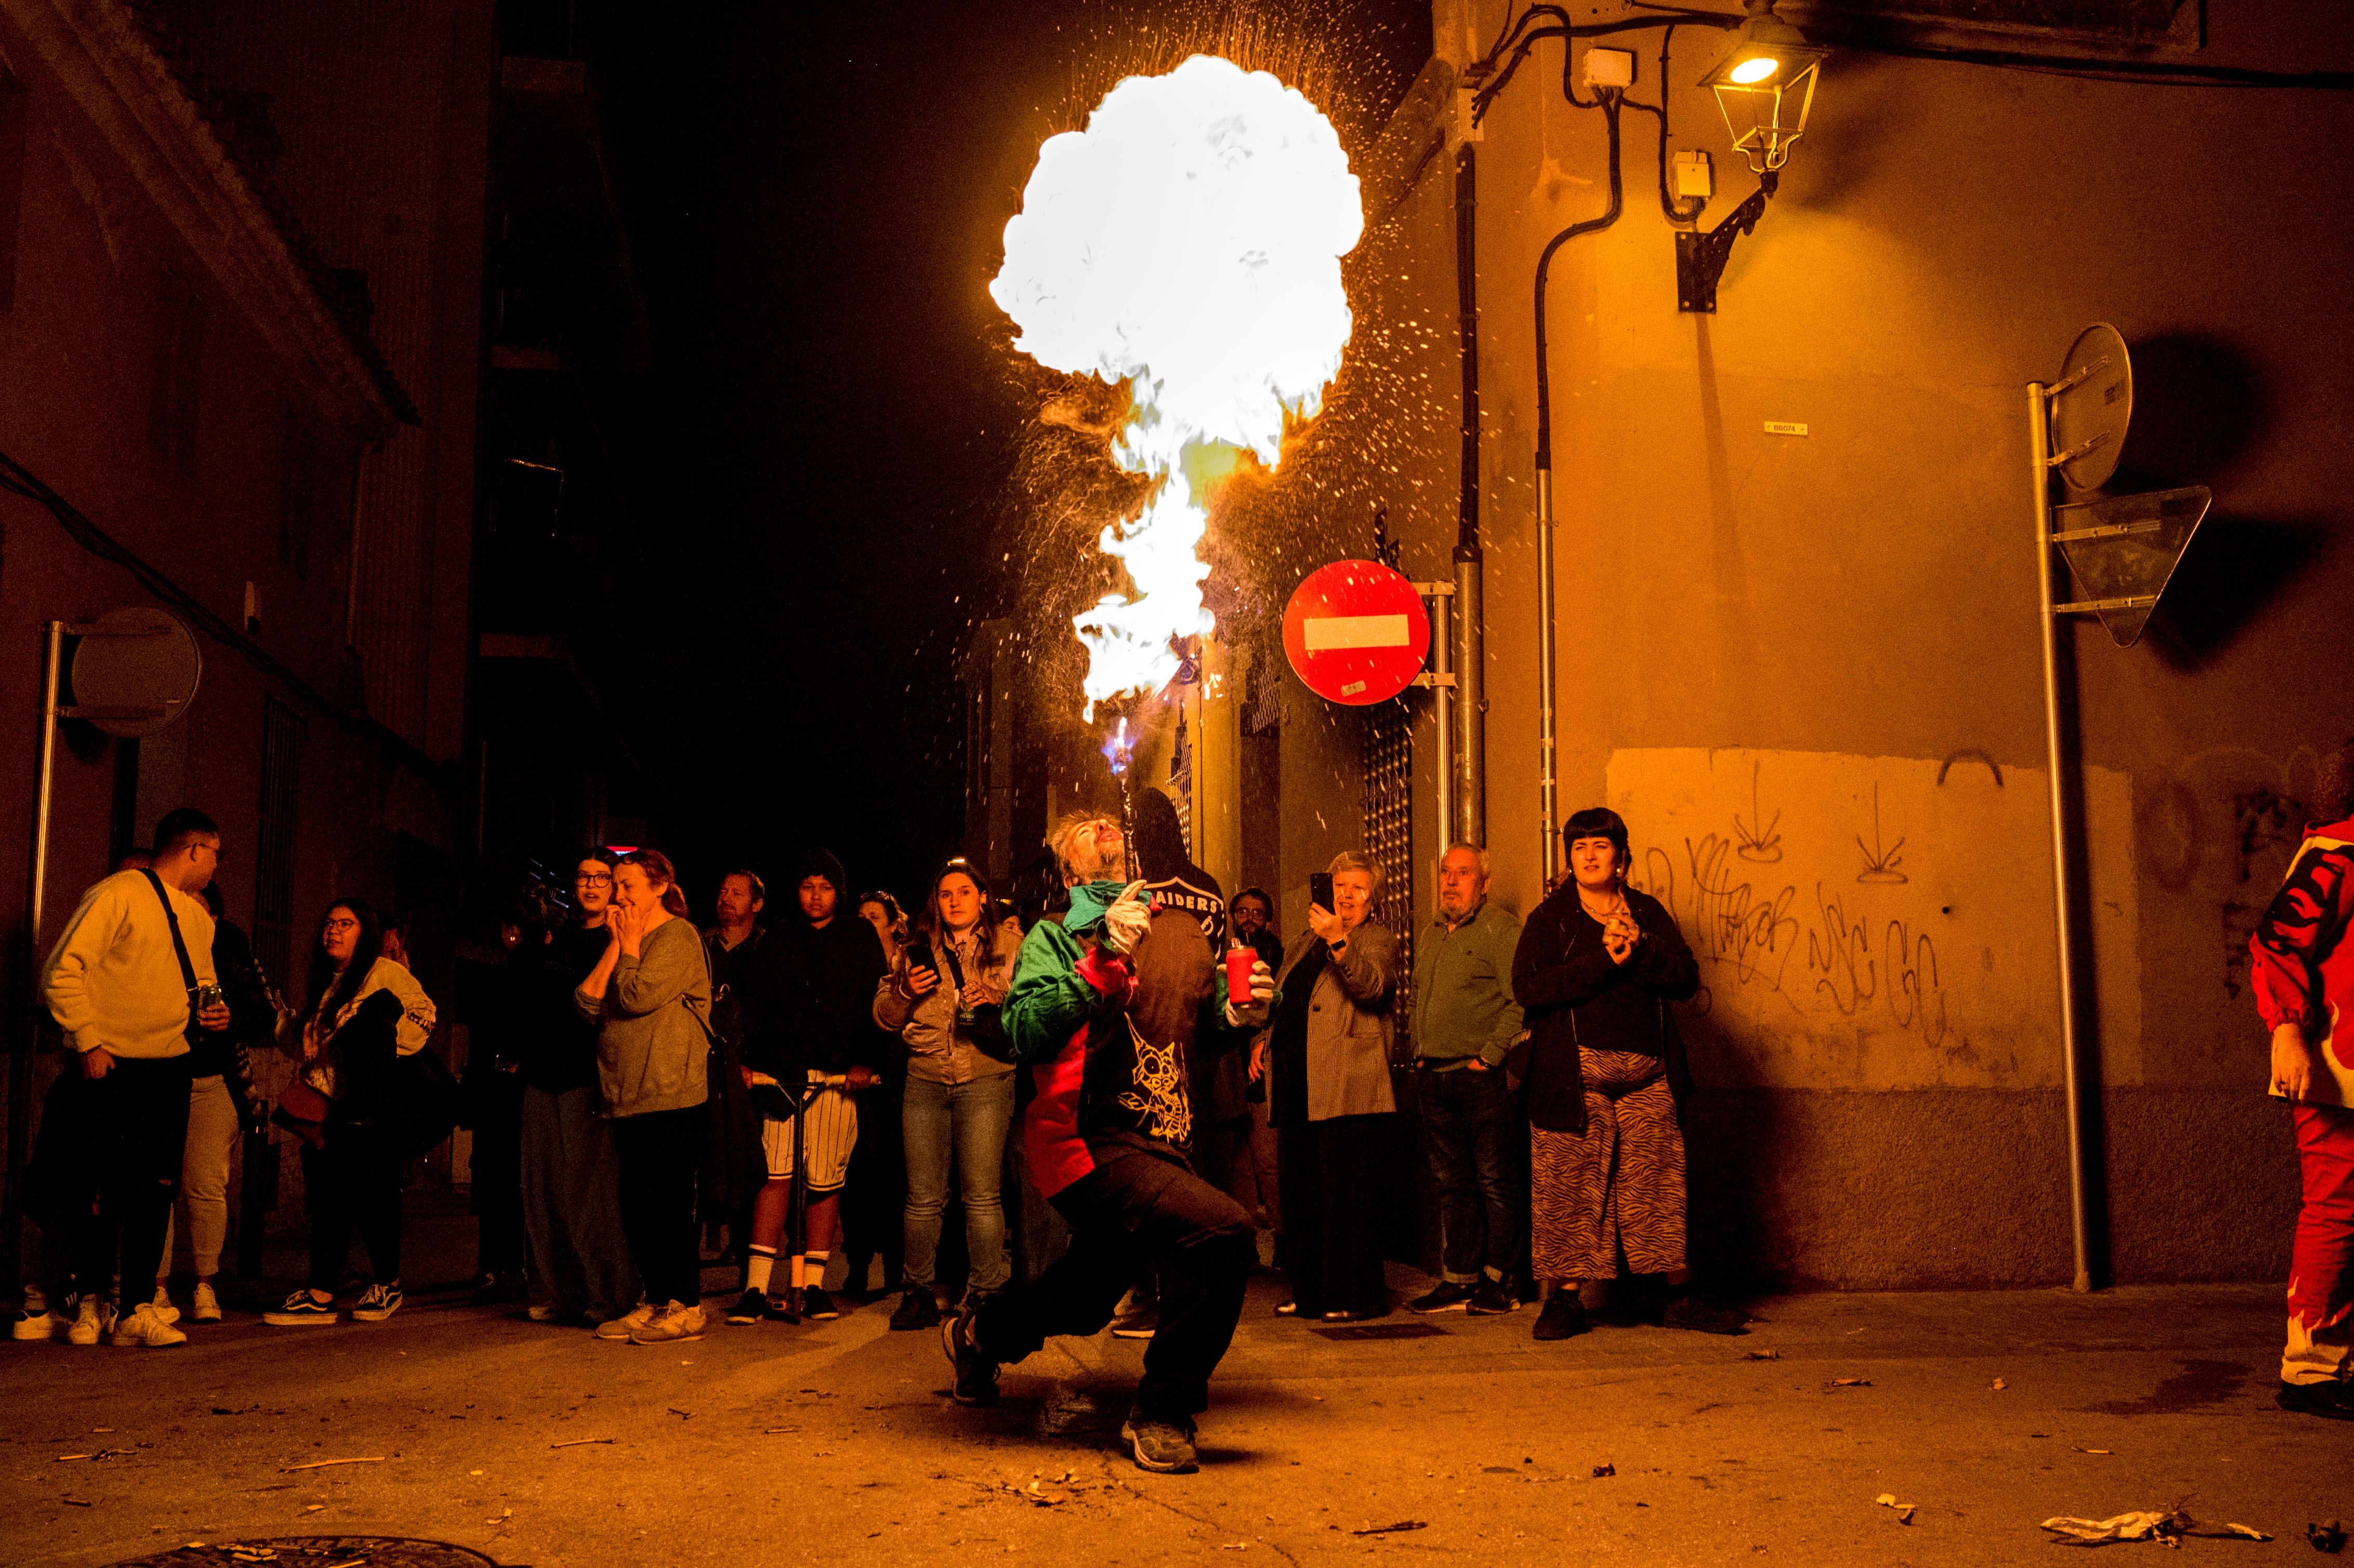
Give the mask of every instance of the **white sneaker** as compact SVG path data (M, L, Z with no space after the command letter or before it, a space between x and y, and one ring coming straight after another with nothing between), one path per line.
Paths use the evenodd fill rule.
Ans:
M115 1325L116 1315L111 1303L102 1301L94 1296L83 1296L76 1318L68 1329L66 1336L69 1343L77 1345L97 1345L101 1338L111 1332Z
M11 1338L19 1341L37 1341L54 1340L68 1332L69 1320L64 1315L48 1311L45 1308L37 1313L29 1313L22 1317L12 1326Z
M167 1324L175 1324L180 1319L179 1309L171 1302L166 1287L159 1284L152 1302L148 1303L157 1317Z
M645 1302L621 1317L599 1324L594 1332L597 1339L607 1340L630 1340L638 1330L654 1321L658 1309L653 1303Z
M672 1299L653 1319L631 1332L631 1342L638 1345L690 1341L702 1339L705 1325L705 1310L699 1306L691 1307Z
M119 1320L111 1336L111 1342L117 1346L164 1347L186 1343L186 1335L160 1316L151 1303L143 1303L127 1317Z
M193 1320L201 1323L219 1322L223 1314L214 1287L210 1283L200 1281L194 1287L191 1312Z

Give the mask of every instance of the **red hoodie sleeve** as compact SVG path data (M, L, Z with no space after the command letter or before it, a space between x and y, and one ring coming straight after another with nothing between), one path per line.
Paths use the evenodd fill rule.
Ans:
M2308 839L2251 939L2253 990L2267 1030L2296 1022L2311 1036L2327 1028L2326 966L2333 958L2344 964L2350 957L2338 953L2347 927L2349 872L2354 872L2354 847Z

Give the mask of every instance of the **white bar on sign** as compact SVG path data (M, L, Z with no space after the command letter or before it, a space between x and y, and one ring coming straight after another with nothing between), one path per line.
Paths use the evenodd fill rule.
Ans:
M1405 613L1377 615L1307 618L1302 625L1307 652L1366 648L1402 647L1409 645L1408 620Z

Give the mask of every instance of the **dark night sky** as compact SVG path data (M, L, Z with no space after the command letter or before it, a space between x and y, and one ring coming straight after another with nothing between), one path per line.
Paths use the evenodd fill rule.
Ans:
M975 609L1012 590L1001 573L1008 474L1030 418L1002 320L985 292L1040 141L1076 122L1116 77L1175 48L1175 58L1238 27L1278 52L1306 48L1348 77L1361 101L1334 114L1354 153L1430 51L1427 5L1412 0L1341 0L1248 8L1025 2L889 4L638 7L620 11L589 48L607 99L609 143L654 337L654 370L629 388L612 432L644 545L647 623L660 652L615 698L649 774L646 806L699 898L725 865L747 862L773 874L813 841L833 846L858 884L912 888L960 834L962 780L953 657Z

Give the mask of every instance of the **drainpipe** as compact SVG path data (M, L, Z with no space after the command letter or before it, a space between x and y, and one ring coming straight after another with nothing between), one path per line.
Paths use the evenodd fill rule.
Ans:
M1454 775L1454 820L1447 824L1447 837L1485 845L1484 674L1481 544L1479 535L1479 408L1476 256L1476 150L1468 141L1458 149L1457 171L1457 260L1462 385L1458 541L1453 554L1452 662L1456 682L1454 746L1447 762Z
M1608 207L1602 217L1570 226L1553 237L1542 252L1534 279L1534 316L1537 391L1537 433L1534 461L1538 503L1539 675L1540 779L1543 885L1549 888L1559 868L1556 749L1556 610L1554 588L1553 474L1546 314L1546 289L1550 262L1560 247L1574 237L1607 228L1617 220L1623 209L1619 118L1621 97L1616 90L1603 89L1599 94L1607 126Z

